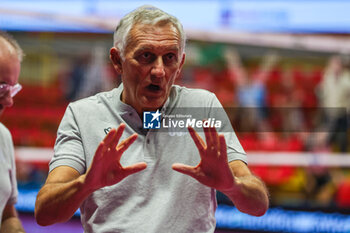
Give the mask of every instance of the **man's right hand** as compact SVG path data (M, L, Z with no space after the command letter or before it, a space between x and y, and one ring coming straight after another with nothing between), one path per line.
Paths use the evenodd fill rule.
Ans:
M67 166L60 166L52 170L49 174L45 184L38 193L35 208L35 217L38 224L44 226L59 222L64 222L71 218L84 200L93 192L100 188L118 183L126 177L147 168L147 164L143 162L124 167L120 163L120 159L123 153L137 138L137 134L132 135L118 144L119 141L125 128L125 124L121 124L117 129L112 129L99 145L95 153L92 163L85 174L80 175L78 171L71 167Z
M137 134L132 135L126 139L119 143L119 141L125 128L125 124L121 124L117 129L113 129L110 131L99 145L96 151L94 156L93 161L86 174L85 181L84 183L89 186L92 190L96 190L103 187L113 185L119 182L129 175L136 173L146 168L147 164L144 162L137 163L126 167L124 167L120 164L120 160L123 152L127 150L130 145L137 139Z

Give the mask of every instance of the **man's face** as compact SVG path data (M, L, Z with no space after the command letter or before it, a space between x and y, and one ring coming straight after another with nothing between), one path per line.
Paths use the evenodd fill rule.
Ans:
M132 106L139 113L145 110L155 110L161 107L166 101L170 93L171 86L179 75L184 61L185 55L180 52L180 36L175 27L170 24L161 26L143 25L135 25L130 32L130 37L125 52L125 57L124 61L121 60L117 71L121 73L124 89L122 96L122 101Z
M3 45L1 40L0 43L0 84L5 84L14 85L17 83L20 72L20 62L18 58L15 54L8 53L7 49L4 44ZM10 95L10 91L7 91L4 95L0 96L0 115L1 115L6 107L11 107L13 104L13 100L11 96Z

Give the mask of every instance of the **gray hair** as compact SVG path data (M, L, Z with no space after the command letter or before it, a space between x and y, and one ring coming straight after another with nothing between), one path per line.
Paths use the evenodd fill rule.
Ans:
M145 5L140 7L129 13L121 19L114 33L114 45L120 52L120 56L124 60L125 50L131 29L134 25L138 24L155 25L159 23L165 24L170 23L177 29L181 39L180 44L180 50L182 54L185 48L186 40L186 36L182 25L179 20L175 17L153 6L149 5Z
M17 54L19 61L21 62L24 56L24 52L23 51L15 39L9 34L5 32L0 30L0 39L2 38L14 49L16 54Z

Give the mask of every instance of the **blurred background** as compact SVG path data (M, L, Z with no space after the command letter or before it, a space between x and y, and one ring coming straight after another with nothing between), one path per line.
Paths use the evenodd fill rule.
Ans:
M218 192L217 232L350 232L350 158L349 154L350 60L350 1L342 0L216 0L211 1L187 0L144 1L80 0L39 0L35 1L17 0L0 0L0 29L7 31L15 37L25 52L19 83L23 84L23 89L15 98L15 104L1 116L0 121L10 129L15 143L19 194L17 206L25 229L29 232L83 232L80 224L79 213L69 222L48 227L39 227L35 222L33 216L35 197L46 178L58 126L68 103L117 86L120 82L109 61L109 50L113 43L112 34L120 18L140 5L152 4L178 17L183 24L188 37L185 66L177 83L188 87L203 88L215 93L227 111L240 142L248 154L249 168L264 180L271 192L271 207L265 216L258 218L239 213L223 195Z

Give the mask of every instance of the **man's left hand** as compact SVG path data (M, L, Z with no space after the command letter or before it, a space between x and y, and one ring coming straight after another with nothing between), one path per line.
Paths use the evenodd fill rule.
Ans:
M223 191L232 189L235 183L234 181L234 177L229 166L227 159L227 148L225 139L224 135L219 135L214 127L204 128L206 143L204 141L192 127L189 127L188 129L193 140L198 149L201 159L200 163L196 166L190 166L182 164L177 163L173 164L172 168L177 171L187 175L191 176L203 184L218 190Z

